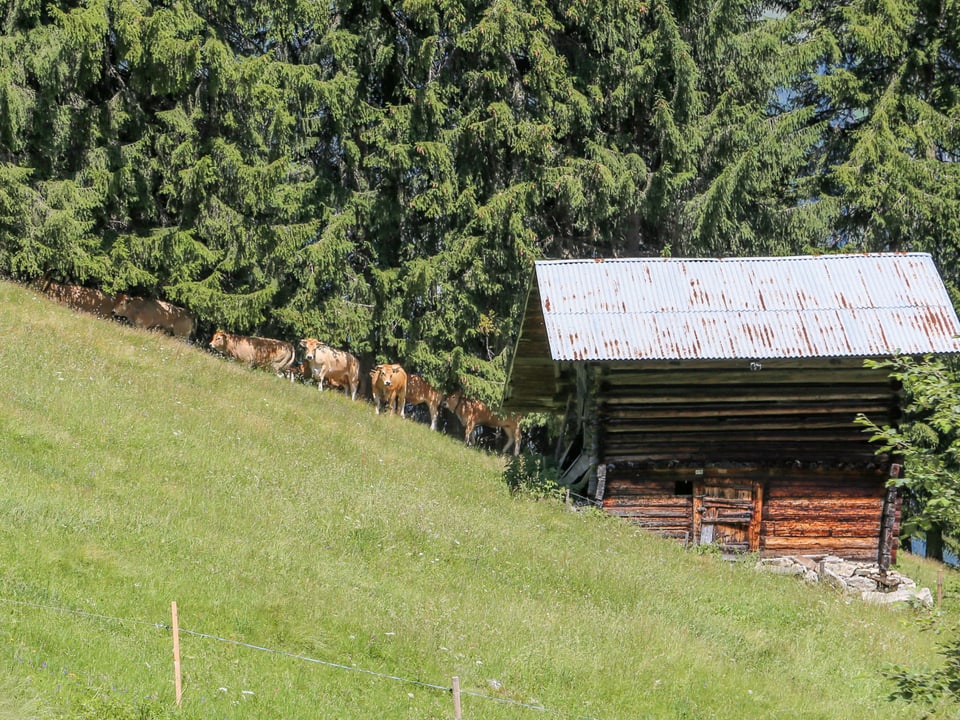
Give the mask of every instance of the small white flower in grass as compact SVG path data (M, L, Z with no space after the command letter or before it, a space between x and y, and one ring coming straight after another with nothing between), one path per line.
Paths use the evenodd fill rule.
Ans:
M409 692L408 695L408 697L412 699L414 698L414 694L411 692Z
M219 691L224 693L228 692L228 688L224 687L220 687L219 690Z

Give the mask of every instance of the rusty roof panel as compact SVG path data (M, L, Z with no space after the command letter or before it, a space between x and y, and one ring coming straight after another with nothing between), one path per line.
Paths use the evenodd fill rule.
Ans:
M550 261L535 263L543 313L553 360L639 360L836 357L884 356L894 353L960 353L960 323L931 257L923 252L769 258L695 259L656 258Z

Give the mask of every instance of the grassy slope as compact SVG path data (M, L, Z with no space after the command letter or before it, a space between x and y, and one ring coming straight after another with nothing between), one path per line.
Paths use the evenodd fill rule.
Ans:
M384 675L444 686L460 676L466 719L544 717L516 703L542 703L555 717L630 718L889 718L917 716L917 708L884 699L891 688L879 671L894 661L917 669L940 664L930 634L914 611L871 608L831 592L688 551L610 518L568 511L556 504L509 497L500 477L501 460L411 422L374 414L369 405L241 368L191 346L72 313L16 285L0 283L0 692L0 718L125 715L140 705L162 716L173 702L171 633L154 625L170 622L170 600L177 600L183 634L184 703L178 716L190 718L449 718L454 714L449 693ZM203 633L278 651L268 652L191 633ZM300 659L310 658L371 671L358 672Z

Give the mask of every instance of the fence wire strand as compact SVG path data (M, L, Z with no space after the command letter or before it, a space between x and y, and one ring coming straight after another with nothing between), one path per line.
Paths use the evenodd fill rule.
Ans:
M340 670L344 670L449 693L454 692L451 686L435 684L334 662L319 659L206 633L178 627L179 633L241 647ZM146 621L119 617L68 608L57 607L33 602L0 597L0 602L8 604L80 616L85 618L144 626L166 631L172 631L172 626L167 623ZM581 720L597 720L590 716L573 714L562 711L550 709L538 704L526 703L508 698L494 696L478 692L460 689L460 695L476 698Z

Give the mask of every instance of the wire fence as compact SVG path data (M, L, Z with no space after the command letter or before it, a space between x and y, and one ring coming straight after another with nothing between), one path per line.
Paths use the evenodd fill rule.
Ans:
M572 718L579 720L598 720L590 716L551 709L540 704L524 702L474 691L460 689L456 684L450 685L429 682L330 661L224 637L209 633L178 627L177 632L181 634L287 658L293 660L318 665L337 670L361 674L382 680L407 684L446 693L457 693L461 696L468 696L479 700L514 706L527 710L550 714L557 717ZM69 608L46 605L34 602L0 597L0 603L92 619L147 627L169 633L175 629L171 624L164 622L154 622L120 617Z

